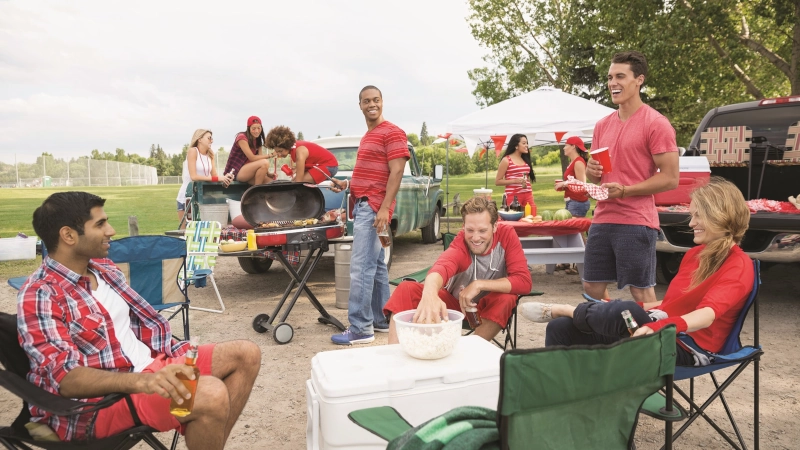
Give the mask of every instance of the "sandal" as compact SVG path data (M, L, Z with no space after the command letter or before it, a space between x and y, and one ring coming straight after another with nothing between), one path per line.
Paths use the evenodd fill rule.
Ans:
M552 304L541 303L537 302L529 302L521 305L523 317L535 323L546 323L552 320Z
M570 264L557 264L555 268L555 271L559 271L566 270L571 267Z
M578 271L576 268L572 267L569 268L565 270L565 274L570 275L578 275Z

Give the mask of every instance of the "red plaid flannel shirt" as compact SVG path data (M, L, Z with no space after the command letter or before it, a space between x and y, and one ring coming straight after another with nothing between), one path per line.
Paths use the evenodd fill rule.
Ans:
M132 362L123 354L108 312L92 295L89 278L79 275L47 256L40 268L30 276L19 292L17 305L19 341L28 356L31 368L27 378L33 384L58 396L60 383L69 371L78 366L121 372L133 372ZM116 291L130 306L131 328L138 339L151 348L153 354L162 353L172 357L184 354L188 349L190 343L173 340L168 321L159 314L127 284L121 271L108 259L90 260L89 267ZM63 441L92 437L93 413L65 417L55 416L31 405L30 409L33 421L47 423ZM99 400L99 398L77 400L86 402Z

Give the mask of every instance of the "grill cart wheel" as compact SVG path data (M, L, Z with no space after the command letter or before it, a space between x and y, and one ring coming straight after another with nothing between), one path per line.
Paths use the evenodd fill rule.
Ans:
M254 319L252 325L254 330L259 333L264 333L269 330L261 324L264 323L268 323L270 318L268 314L258 314Z
M286 344L292 340L293 336L293 328L287 323L278 323L273 330L273 337L276 342L281 345Z

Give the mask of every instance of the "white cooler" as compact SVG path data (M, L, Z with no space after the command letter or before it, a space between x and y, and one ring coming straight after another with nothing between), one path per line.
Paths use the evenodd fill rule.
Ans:
M375 346L321 352L312 358L311 379L306 381L307 405L307 446L308 450L327 449L386 449L387 442L351 422L347 415L354 410L379 406L392 406L414 427L457 406L473 405L496 409L499 391L499 364L503 350L477 336L462 337L451 355L439 360L420 360L410 357L397 345Z

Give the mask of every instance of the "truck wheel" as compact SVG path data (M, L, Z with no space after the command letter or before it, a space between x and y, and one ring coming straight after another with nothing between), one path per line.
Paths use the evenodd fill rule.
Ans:
M434 212L431 220L429 224L422 229L422 237L423 243L428 244L432 244L438 241L440 237L440 211L438 207L437 207Z
M239 257L238 260L240 266L246 273L251 274L259 274L267 272L270 267L271 267L273 260L265 257Z
M656 276L658 284L669 284L678 272L679 267L684 254L682 253L677 253L657 252L657 259Z
M389 237L390 243L388 247L383 247L384 253L384 261L386 265L388 270L391 268L393 252L393 248L394 242L393 233L389 231Z

